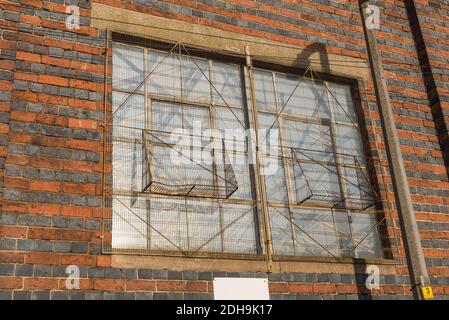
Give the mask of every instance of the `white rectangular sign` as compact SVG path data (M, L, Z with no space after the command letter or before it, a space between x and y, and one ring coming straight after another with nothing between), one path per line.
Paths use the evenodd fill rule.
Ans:
M262 278L214 278L213 284L214 292L214 300L269 300L268 279Z

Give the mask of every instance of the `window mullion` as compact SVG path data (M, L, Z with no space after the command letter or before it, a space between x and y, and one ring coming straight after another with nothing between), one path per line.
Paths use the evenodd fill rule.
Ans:
M329 93L326 89L326 94L329 108L330 116L330 123L329 125L331 130L331 134L332 148L335 159L335 163L337 172L338 173L337 177L340 188L340 193L343 200L347 198L347 194L344 187L344 183L342 178L343 174L342 170L338 156L341 152L339 148L336 140L337 136L336 123L335 117L331 103L331 98L329 97ZM344 250L342 246L338 232L338 224L336 220L334 215L334 223L336 230L336 234L339 245L340 255L343 256ZM354 246L352 232L352 227L351 218L349 210L345 210L347 216L349 228L349 234L351 242Z
M287 195L288 208L289 214L291 231L292 237L292 242L295 255L297 250L296 245L296 231L293 225L293 210L292 205L296 199L294 190L294 181L293 181L288 158L288 151L287 149L289 146L284 147L285 136L284 129L283 117L281 113L278 118L279 136L279 143L281 151L282 163L283 163L285 183ZM273 71L272 76L274 93L274 97L276 106L276 115L282 107L278 105L277 92L276 79L276 75Z
M146 48L144 48L143 64L144 72L144 118L145 116L144 123L144 130L151 130L152 126L151 125L151 103L149 100L148 87L146 82L149 80L147 79L148 73L148 62L149 64L148 58L149 50ZM151 200L147 199L145 201L145 208L148 224L146 228L147 240L147 249L151 250L151 231L152 231L150 227L151 223ZM148 163L144 163L145 156L142 153L142 164L147 166L149 171L151 168L151 159L148 159ZM145 150L144 145L147 141L142 141L142 150ZM142 138L146 137L146 135L142 134ZM141 170L144 170L143 166Z

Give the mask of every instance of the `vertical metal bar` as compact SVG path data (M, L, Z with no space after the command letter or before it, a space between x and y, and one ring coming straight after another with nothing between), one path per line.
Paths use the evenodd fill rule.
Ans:
M390 166L393 187L395 192L396 203L403 230L403 242L405 249L411 281L415 299L423 299L420 286L425 285L430 283L420 239L419 230L417 224L406 173L395 122L387 84L384 74L380 52L378 48L375 30L367 27L365 23L368 18L367 8L369 5L369 0L360 0L360 7L371 69L373 79L380 113L380 117L383 125L383 131L386 142L386 150Z
M104 235L105 231L105 219L107 222L106 215L106 165L107 143L107 109L108 75L109 53L109 29L105 29L105 54L104 77L104 84L103 121L102 125L103 133L102 172L102 214L103 218L102 229L102 252L104 252L105 246L105 239ZM112 212L109 220L112 227ZM111 158L112 156L112 149L111 151Z
M296 246L296 230L293 224L293 215L292 204L296 198L294 182L294 170L292 174L290 171L290 164L288 152L292 152L292 149L286 150L290 146L284 147L285 135L285 130L283 118L282 113L278 116L279 142L281 153L282 159L283 160L279 161L283 163L284 170L285 185L287 194L288 208L290 221L290 225L292 237L293 250L295 255L297 250ZM274 92L275 105L276 109L276 114L280 111L283 106L278 105L277 93L276 78L276 74L272 71L272 81ZM293 161L292 163L292 169L293 167Z
M212 143L211 158L212 156L212 169L213 173L214 192L215 196L220 197L220 187L218 177L221 174L218 172L219 168L217 165L217 154L216 150L217 144L216 137L214 136L215 130L218 130L218 126L217 119L216 115L217 109L214 102L213 96L210 91L210 99L211 103L208 109L209 113L209 117L210 121L209 121L212 134L209 141ZM209 80L210 78L209 89L211 91L211 84L213 80L212 77L212 61L208 59L209 73ZM224 148L222 151L223 156L225 151ZM223 161L223 166L225 165L225 161ZM226 178L224 174L225 180Z
M257 174L254 166L256 165L249 160L252 155L251 150L251 140L249 139L251 131L249 111L247 94L246 85L246 79L249 79L249 72L247 68L241 68L241 86L243 97L244 108L243 112L245 123L245 129L248 133L247 138L247 148L246 153L248 160L248 164L249 176L251 188L251 195L253 203L253 208L254 230L256 245L256 252L259 256L263 254L263 250L261 242L260 220L259 213L259 205L254 205L258 200L258 189L256 179Z
M250 85L252 108L253 121L256 131L254 135L255 145L255 155L256 165L254 166L256 173L255 173L259 194L258 200L261 206L263 217L264 240L266 252L267 273L271 273L273 268L271 231L270 224L267 200L266 197L266 189L264 176L261 173L261 152L259 144L259 138L257 133L258 125L257 108L252 70L252 62L250 54L249 47L245 47L246 55L246 64L248 71Z
M340 193L342 200L339 204L345 202L348 197L345 190L343 180L342 178L344 174L340 165L338 155L340 152L337 141L336 142L337 135L337 131L335 127L336 122L328 90L326 90L327 103L328 103L330 115L330 125L329 125L331 136L332 149L336 167L337 177L340 189ZM339 250L342 257L344 255L345 249L342 245L343 245L345 241L342 242L338 234L338 219L335 219L335 213L333 208L332 213L334 216L334 222L335 232L339 246ZM349 236L352 243L352 247L354 246L352 234L352 221L349 210L345 210L349 226Z
M146 79L143 85L144 85L144 133L147 130L151 130L151 109L149 100L147 80L148 74L149 55L151 50L144 48L144 58L143 62L144 68L144 79ZM148 223L147 228L147 249L151 249L152 234L151 229L148 225L150 225L151 225L151 199L146 198L145 200L146 214ZM150 184L151 182L151 160L148 156L147 141L147 135L146 132L142 137L146 140L142 141L143 149L146 154L145 156L149 162L144 164L147 166L148 173L150 176ZM143 153L141 157L144 157ZM142 160L142 165L144 162Z

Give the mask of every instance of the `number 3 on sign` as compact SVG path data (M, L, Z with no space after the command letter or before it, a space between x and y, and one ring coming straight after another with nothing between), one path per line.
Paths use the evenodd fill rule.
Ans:
M423 295L424 299L433 299L434 297L432 289L432 287L428 286L424 287L421 288Z

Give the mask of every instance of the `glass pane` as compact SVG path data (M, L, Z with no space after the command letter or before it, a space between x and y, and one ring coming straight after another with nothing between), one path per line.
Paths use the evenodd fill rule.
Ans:
M255 229L253 217L253 205L244 205L225 203L223 205L223 228L224 252L247 253L256 253L255 240Z
M375 199L369 182L367 178L367 173L365 168L342 167L341 169L343 176L342 183L344 188L345 196L349 198L348 205L356 208L363 209L373 205Z
M186 213L185 211L184 200L172 198L152 198L149 204L149 207L151 211L150 221L151 227L149 230L151 250L162 250L179 251L179 249L188 250L188 235Z
M354 243L355 247L356 245L355 252L356 257L365 258L382 258L381 244L377 227L374 227L378 221L376 215L363 213L351 213L352 220L352 224L351 224L353 232Z
M113 151L112 155L113 167L113 189L118 190L125 191L129 190L141 192L142 190L142 180L143 160L142 145L133 141L135 140L130 140L129 142L119 141L113 141Z
M328 87L332 94L329 94L329 98L334 118L334 120L351 123L357 123L356 116L351 94L350 87L346 85L342 85L333 83L327 83Z
M155 131L167 132L171 132L182 129L182 107L176 104L159 102L154 101L152 104L151 117L152 115L152 125L151 129Z
M246 150L246 134L245 130L238 121L237 118L244 124L244 119L242 110L233 108L232 113L229 108L223 107L216 107L216 124L220 134L225 140L226 145L226 149L230 152L234 151L245 152Z
M113 91L112 96L112 109L114 114L113 117L113 125L116 126L127 127L139 129L145 129L145 109L144 96L139 94L121 93L122 92Z
M216 89L212 89L213 92L214 102L220 105L227 105L240 107L243 105L241 80L240 69L238 65L215 62L212 65L212 74L213 84ZM219 96L221 95L223 99Z
M267 197L269 201L275 201L288 202L286 187L286 182L283 161L278 158L265 157L263 160L262 173L264 176L266 188Z
M256 132L259 136L259 143L261 147L266 149L267 152L271 150L275 152L276 154L281 152L275 147L280 145L279 122L275 115L266 113L258 113L259 130Z
M349 222L349 217L347 211L342 211L337 210L333 211L338 239L340 254L342 256L354 256L353 251L353 241L350 223Z
M144 50L141 48L132 47L114 44L113 47L113 89L119 89L133 92L140 84L139 92L144 92L144 86L143 82L144 78Z
M203 252L201 251L218 252L223 251L222 244L222 237L220 225L220 209L218 203L210 202L206 200L187 200L189 244L189 250Z
M112 217L112 247L120 249L145 249L147 246L147 237L146 212L144 202L141 198L131 209L131 197L123 196L115 196L112 201L112 206L113 210Z
M293 210L295 235L297 254L304 256L330 256L329 252L335 255L338 255L338 248L336 232L333 216L331 211L323 211L304 209L302 208Z
M208 108L177 104L154 101L152 104L152 130L158 131L171 132L182 129L185 134L194 134L197 136L201 136L204 130L210 129L210 120Z
M260 70L255 70L253 74L254 76L254 83L256 100L257 106L259 110L265 110L275 112L276 110L276 105L272 74L273 73Z
M360 165L364 165L364 155L362 141L360 132L358 128L353 126L337 124L335 127L336 135L336 142L338 149L338 153L344 154L340 156L340 162L350 163L354 164L354 157L342 156L345 155L357 156L357 161Z
M289 120L284 120L285 141L284 146L301 149L295 152L295 154L299 159L307 159L317 161L334 161L333 149L332 144L330 127L322 125Z
M204 134L204 130L210 129L210 120L209 109L204 107L197 107L184 105L182 106L183 112L183 128L189 132L193 132L194 136L201 136ZM210 137L210 134L206 135Z
M166 97L177 98L181 98L181 78L180 74L181 70L178 56L167 52L149 51L148 56L148 71L149 77L147 82L148 86L148 92L153 95L157 95Z
M249 174L249 166L247 154L243 153L228 151L224 158L222 148L220 148L215 150L216 168L217 175L221 178L216 183L222 188L226 187L226 182L228 188L232 189L233 187L229 184L233 184L233 175L237 183L238 189L232 194L231 198L234 199L240 198L241 199L251 199L251 184Z
M209 103L211 99L210 93L209 70L209 64L207 60L203 60L194 58L186 57L183 56L181 59L182 67L182 82L183 98L196 102L196 101L200 102Z
M269 207L270 218L270 222L272 238L274 254L279 255L294 255L295 249L293 242L292 230L292 226L289 215L289 210L286 208Z
M312 118L328 119L330 114L327 97L327 90L322 84L305 78L300 78L282 74L276 74L276 89L278 100L278 109L283 111L285 113Z

